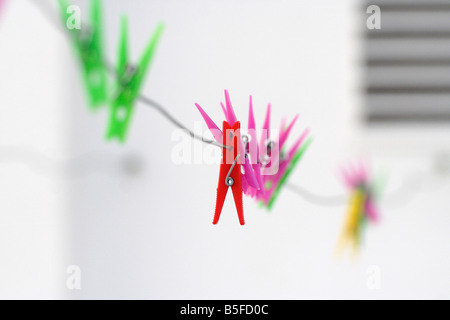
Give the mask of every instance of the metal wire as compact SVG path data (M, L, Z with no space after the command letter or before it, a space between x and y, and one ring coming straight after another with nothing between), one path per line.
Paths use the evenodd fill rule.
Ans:
M138 100L146 105L151 107L156 110L174 125L184 131L188 134L194 139L198 140L204 143L214 145L218 147L223 148L230 149L230 146L226 146L216 142L216 141L210 139L206 139L198 135L191 130L185 126L172 115L159 103L150 98L145 96L141 94L138 96ZM36 4L39 9L50 22L55 25L56 28L61 31L70 39L69 33L64 31L60 24L53 14L52 15L52 10L49 5L46 1L32 1L32 3ZM112 64L107 61L103 61L103 65L106 70L112 75L120 79L120 75L118 73L116 69ZM88 25L84 24L84 29L89 29Z
M182 124L176 119L160 104L150 98L146 97L147 96L140 95L139 100L145 104L152 107L159 112L168 120L176 126L181 129L186 131L191 137L200 141L204 143L214 145L223 148L230 149L231 147L220 144L213 140L203 138L203 137L196 134Z
M300 196L305 200L311 203L322 206L334 207L339 206L345 205L347 202L347 196L342 194L338 195L320 195L312 192L303 187L289 183L285 183L286 189L288 189Z

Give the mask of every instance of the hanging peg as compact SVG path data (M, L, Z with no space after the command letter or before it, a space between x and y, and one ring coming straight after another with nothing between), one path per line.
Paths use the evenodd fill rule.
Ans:
M350 166L346 169L342 168L341 172L343 180L350 193L350 199L345 220L338 243L337 249L338 253L342 253L347 243L348 244L352 245L354 253L358 253L363 233L364 230L368 223L372 223L377 222L379 218L379 214L376 203L376 196L374 192L374 184L370 176L367 168L361 163L356 166Z
M107 133L107 140L116 139L123 143L126 138L133 111L134 104L139 95L139 93L150 65L164 27L162 23L159 24L153 34L137 66L133 66L129 63L128 42L128 25L127 18L124 16L121 23L121 35L119 45L119 51L117 75L118 76L117 93L111 103L110 112L110 116Z
M219 176L217 191L217 197L215 210L213 224L217 224L219 220L228 189L231 187L239 221L241 225L245 225L243 209L243 194L241 178L241 165L239 161L241 154L240 146L241 142L240 131L240 123L236 121L232 127L228 122L224 121L223 124L223 145L232 146L232 148L223 148L222 159ZM232 137L227 137L229 133Z
M74 47L80 60L83 71L83 80L88 95L90 106L95 109L107 103L108 96L107 93L107 77L104 62L104 51L102 25L102 11L101 0L91 0L90 15L89 24L79 29L69 29L68 31L73 41ZM65 28L70 15L68 11L71 3L67 0L58 0Z

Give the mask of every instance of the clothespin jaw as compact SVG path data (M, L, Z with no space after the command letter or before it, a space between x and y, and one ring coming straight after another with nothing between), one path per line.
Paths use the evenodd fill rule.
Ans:
M216 206L214 215L213 224L217 224L219 220L228 189L231 187L239 221L241 225L245 225L243 209L243 196L241 176L241 165L239 162L241 152L240 147L241 140L240 133L240 122L235 122L233 126L230 126L228 122L224 121L223 124L223 146L230 146L233 148L223 148L222 160L220 168L219 178L217 190L217 195Z
M85 26L80 29L76 29L68 30L73 40L75 49L79 57L83 71L83 78L87 92L91 107L95 109L107 103L107 77L104 62L103 38L102 25L102 11L101 0L91 0L90 15L89 25ZM65 27L70 16L68 10L70 4L68 0L60 0L58 1L62 16Z
M118 64L117 73L118 79L117 94L111 103L111 109L107 135L108 140L115 138L121 142L125 141L133 112L134 104L139 95L140 90L150 65L163 30L163 24L159 24L149 42L142 56L138 65L134 67L129 63L128 40L128 25L127 18L124 16L121 23L121 35L119 45Z

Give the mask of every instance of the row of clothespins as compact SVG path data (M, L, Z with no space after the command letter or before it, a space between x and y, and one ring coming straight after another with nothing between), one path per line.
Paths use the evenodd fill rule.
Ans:
M109 105L109 118L106 136L108 140L116 139L121 142L125 142L130 125L135 103L138 98L145 78L149 68L164 27L162 23L157 26L146 47L137 65L131 64L129 60L128 27L128 21L126 16L122 16L120 38L118 48L117 66L112 68L106 64L104 53L104 38L102 24L102 9L101 0L90 0L90 18L88 24L79 29L67 29L80 62L84 84L91 108L96 109L103 106ZM66 26L73 13L70 9L70 4L68 0L58 0L64 26ZM111 88L108 82L107 71L114 72L115 85Z
M110 104L110 117L107 132L107 139L117 138L120 142L125 140L133 110L133 105L138 96L162 31L164 25L159 25L150 40L138 65L134 67L129 64L128 53L128 43L127 20L124 16L122 20L118 62L116 73L116 85L113 92L109 92L107 72L109 66L105 65L102 25L102 9L100 0L91 0L90 15L90 22L81 29L68 30L72 40L82 68L84 82L91 107L95 109L106 104ZM286 127L282 124L279 140L271 145L264 144L268 137L270 122L270 104L267 109L266 119L263 128L266 137L261 140L261 146L257 145L252 102L250 99L248 131L245 146L239 135L239 147L242 151L233 171L229 174L236 179L234 189L238 183L244 193L260 200L261 204L271 208L280 190L311 141L306 139L309 130L305 130L299 139L289 150L285 151L285 143L298 116ZM213 136L219 144L229 143L226 135L221 134L219 129L197 103L198 108L211 130L218 130ZM237 121L229 96L226 90L226 107L222 104L227 122L231 129ZM63 20L66 25L71 15L69 0L58 0ZM239 182L234 172L241 171L241 161L245 172ZM268 168L278 168L273 174L260 174ZM259 159L259 149L267 151L264 156L268 159ZM242 210L238 208L241 223L244 223ZM243 149L252 150L251 155ZM217 220L220 213L216 210ZM224 148L224 152L233 152ZM274 149L282 151L280 155ZM218 197L224 195L219 192ZM223 163L227 166L232 164Z
M243 135L241 131L241 125L236 116L227 90L225 90L225 104L221 103L225 118L222 132L198 103L196 106L217 142L229 148L223 148L223 153L217 192L218 197L216 207L214 223L218 221L228 187L232 187L240 223L245 224L242 209L242 193L257 199L263 205L271 209L281 189L311 142L311 138L307 138L310 130L306 128L293 145L288 148L286 143L292 129L298 118L298 114L287 126L284 120L281 125L278 139L270 139L270 122L271 104L268 105L265 119L258 143L252 99L250 95L248 119L247 134ZM233 178L234 184L229 184L228 177ZM236 137L236 143L232 138Z
M218 145L221 145L223 150L217 190L217 197L213 223L218 223L228 189L231 187L240 224L244 226L243 194L252 197L264 207L271 209L287 180L309 146L312 140L309 136L309 128L305 129L291 146L287 148L287 140L294 125L298 118L298 114L288 125L282 121L277 139L270 138L270 124L271 104L268 105L264 122L258 139L251 95L249 102L248 122L246 134L241 132L241 125L235 114L228 91L225 90L225 104L220 103L225 117L221 129L217 126L199 104L195 104ZM90 23L80 29L68 30L72 42L81 66L83 79L91 109L109 105L110 115L106 137L124 142L126 138L134 108L163 29L163 24L158 25L149 42L138 64L134 66L130 64L128 54L128 23L126 17L122 18L117 67L113 68L115 84L111 93L107 73L112 68L105 64L102 24L102 13L101 0L90 0ZM345 183L351 195L351 199L339 243L340 248L350 242L356 250L359 246L361 235L368 222L376 222L379 218L376 203L377 197L372 179L367 169L363 165L342 171ZM69 0L58 0L64 26L70 17Z
M217 191L217 197L213 225L218 223L228 189L232 190L239 221L241 225L245 224L242 202L242 194L255 198L261 205L271 209L275 201L287 180L309 146L312 140L309 136L309 128L306 128L289 148L286 144L290 133L298 118L298 114L287 126L285 120L282 121L277 139L270 139L270 122L271 104L268 105L264 123L261 130L259 142L257 135L253 107L252 97L250 96L249 103L248 122L246 134L242 133L241 125L235 114L228 91L225 89L225 104L220 103L225 118L221 130L208 115L198 103L196 106L217 143L222 143L223 149ZM376 203L378 197L368 167L360 163L356 166L351 166L347 169L342 169L343 180L351 195L348 209L339 243L339 250L349 243L358 250L362 233L368 222L376 222L380 219Z

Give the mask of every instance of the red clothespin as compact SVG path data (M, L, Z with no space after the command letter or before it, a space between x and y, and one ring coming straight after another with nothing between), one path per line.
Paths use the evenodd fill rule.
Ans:
M231 187L240 224L244 225L243 203L242 194L243 194L241 178L241 164L239 163L241 138L240 133L240 122L235 122L232 127L228 122L224 121L223 124L223 145L231 148L223 148L222 162L221 162L217 192L217 198L213 224L217 224L221 213L228 189Z

